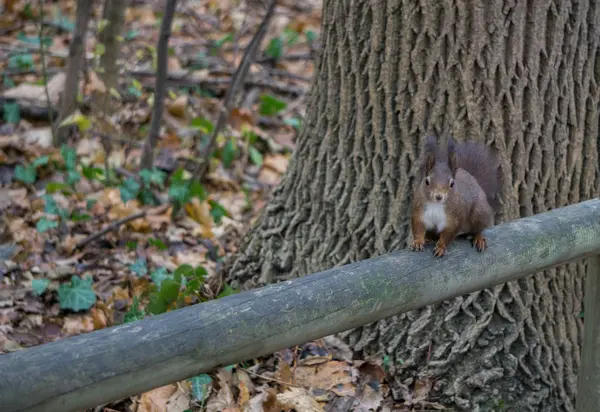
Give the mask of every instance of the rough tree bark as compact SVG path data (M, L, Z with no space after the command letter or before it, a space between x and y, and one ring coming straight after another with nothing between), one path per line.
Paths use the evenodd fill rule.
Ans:
M314 272L406 247L409 234L409 208L418 153L425 134L449 130L456 139L478 139L499 148L505 178L502 187L502 208L497 221L525 216L598 196L600 182L598 160L600 3L587 1L486 2L393 0L323 0L322 44L305 123L289 168L256 226L245 238L240 252L227 271L227 281L245 289ZM502 402L509 411L574 411L582 329L583 263L578 263L366 326L341 335L352 344L358 358L390 356L393 394L398 400L419 376L436 380L430 396L452 410L489 411Z

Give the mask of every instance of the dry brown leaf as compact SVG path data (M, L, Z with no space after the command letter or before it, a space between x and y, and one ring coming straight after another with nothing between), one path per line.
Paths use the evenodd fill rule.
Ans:
M293 374L293 383L297 386L318 388L325 390L330 390L341 396L348 395L353 395L356 389L352 383L352 367L345 362L337 361L331 361L322 364L311 366L305 366L301 365L297 366Z
M267 168L262 168L259 175L259 180L264 183L273 186L277 185L279 183L281 176L279 173Z
M253 111L247 108L233 108L229 117L229 121L234 129L242 129L243 126L252 126L256 125L257 117L256 112Z
M284 174L288 166L289 160L289 156L277 154L278 155L268 155L264 156L264 164L263 162L265 168L269 168L281 174Z
M74 250L78 242L85 238L85 236L81 234L77 234L73 235L69 234L63 238L58 246L58 252L70 255Z
M240 407L242 408L246 407L249 401L250 397L250 393L248 388L244 382L241 382L238 384L239 392L240 390L238 402Z
M323 412L323 408L305 389L293 387L282 393L277 394L277 399L284 407L294 408L298 412Z
M208 201L200 202L198 198L193 198L192 201L185 204L184 208L188 215L191 219L199 224L201 228L200 235L209 239L214 237L212 230L213 223L213 219L210 214L210 210L209 206Z
M2 95L5 97L14 99L18 101L23 101L43 105L47 105L46 90L45 86L22 83L21 84L13 88L6 90ZM62 72L55 75L47 84L48 92L50 99L53 104L58 104L59 94L63 89L66 76Z
M168 59L168 70L171 74L172 73L177 70L181 70L183 68L182 67L177 57L175 56L169 56Z
M178 96L174 101L167 104L167 110L174 116L181 118L186 118L186 111L188 104L188 99L186 94Z
M240 411L240 410L235 401L233 393L230 388L229 384L222 384L220 389L214 397L211 397L206 406L206 412L222 412L226 410L236 411Z
M352 411L363 412L377 411L383 400L383 397L380 391L375 391L370 385L366 385L363 390L362 394L358 400L358 405L355 404Z
M53 143L52 129L49 127L42 127L40 128L30 129L23 134L23 137L26 144L36 144L43 148L47 148L52 147Z
M168 384L170 385L163 386L144 393L141 395L137 412L164 412L166 409L168 400L177 392L178 388L176 384Z
M86 94L90 94L94 92L102 94L106 94L106 87L103 81L98 76L95 71L90 71L89 76L89 81L86 85L85 90Z
M63 334L70 336L93 331L94 329L94 324L92 316L89 313L84 315L76 315L70 316L65 318L61 330Z
M178 390L167 400L166 412L182 412L190 409L190 396L189 391Z
M9 189L8 193L13 204L17 204L22 208L29 209L31 206L30 202L28 198L28 193L26 188L10 190Z

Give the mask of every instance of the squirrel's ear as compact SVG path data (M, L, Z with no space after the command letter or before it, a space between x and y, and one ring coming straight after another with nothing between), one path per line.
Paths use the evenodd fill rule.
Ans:
M435 165L436 156L437 148L437 139L434 135L430 135L426 137L423 150L424 156L424 161L422 167L422 171L423 175L427 175L432 170Z
M455 147L455 142L453 138L452 137L448 137L448 144L447 148L448 160L448 164L450 169L453 176L455 175L458 168L458 164Z

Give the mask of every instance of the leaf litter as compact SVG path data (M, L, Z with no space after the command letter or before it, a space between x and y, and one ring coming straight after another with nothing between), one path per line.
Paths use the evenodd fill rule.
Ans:
M243 233L254 223L287 168L305 112L320 27L321 2L280 1L260 51L250 69L241 95L220 135L203 185L187 190L185 184L216 121L233 72L260 21L252 2L201 0L184 2L175 18L170 42L169 81L155 168L136 173L152 114L155 48L162 9L154 2L136 2L127 9L119 89L110 92L115 109L109 117L98 116L92 107L91 95L109 92L94 67L98 42L94 26L86 44L87 74L81 82L82 108L67 120L79 130L68 147L53 149L46 90L42 85L37 16L39 12L26 1L4 1L1 23L7 27L0 36L0 66L4 72L0 95L0 273L0 354L108 327L237 292L221 281L217 272L224 257L237 251ZM438 405L427 401L428 386L418 382L394 402L381 362L355 360L349 347L336 337L325 338L158 388L101 407L106 411L274 411L417 410L424 406L436 409ZM48 96L55 107L66 82L64 73L75 10L75 0L63 0L43 6L52 23L45 26L51 42L47 50Z

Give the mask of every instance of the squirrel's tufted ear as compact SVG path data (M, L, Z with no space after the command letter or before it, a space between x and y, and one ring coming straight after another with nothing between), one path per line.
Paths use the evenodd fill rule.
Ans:
M456 152L456 147L455 140L451 137L449 136L447 141L447 145L448 165L449 167L453 176L455 176L456 172L458 168L458 162Z
M426 175L431 171L435 165L437 149L437 139L435 135L430 135L426 137L423 150L423 157L424 161L421 167L423 175Z

